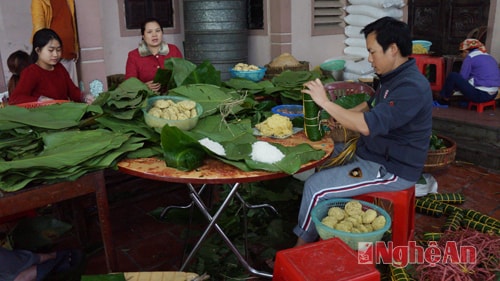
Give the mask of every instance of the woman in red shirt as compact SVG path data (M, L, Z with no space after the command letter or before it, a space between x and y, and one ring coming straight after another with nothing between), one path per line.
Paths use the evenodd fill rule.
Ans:
M164 61L169 58L173 57L182 58L182 54L178 47L172 44L169 44L163 41L163 30L158 20L154 18L148 18L142 25L141 29L142 41L137 49L130 51L127 57L125 78L135 77L146 84L152 91L159 92L161 87L160 83L154 83L153 80L156 73L159 68L164 68Z
M64 67L60 62L63 45L57 33L50 29L45 28L36 32L33 37L33 48L31 54L31 58L33 63L24 69L17 85L12 93L9 97L9 104L13 105L23 103L47 100L69 100L77 102L83 102L92 103L94 99L92 95L85 95L75 85Z

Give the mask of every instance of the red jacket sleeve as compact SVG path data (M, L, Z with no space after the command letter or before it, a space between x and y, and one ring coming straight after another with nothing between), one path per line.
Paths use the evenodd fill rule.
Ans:
M138 50L136 49L129 52L126 64L125 79L127 79L131 77L138 77L138 74L137 59L139 56Z
M183 55L177 46L172 44L168 44L169 48L169 57L183 58Z

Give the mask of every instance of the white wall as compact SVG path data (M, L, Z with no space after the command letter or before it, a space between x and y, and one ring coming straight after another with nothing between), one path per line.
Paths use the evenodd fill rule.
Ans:
M20 49L30 53L31 51L31 33L32 29L30 8L31 0L17 0L15 1L1 1L0 6L0 39L0 49L5 81L8 81L11 75L7 68L6 61L9 55L13 52Z
M492 31L491 42L491 46L489 52L490 54L496 58L499 63L500 63L500 5L499 1L495 0L492 0L492 7L496 8L494 13L491 13L491 9L490 12L490 21L493 20L494 24L492 25L495 27ZM492 14L494 15L494 19L491 19Z
M297 0L292 0L292 54L299 60L310 61L311 68L330 58L343 54L345 36L343 34L331 36L311 36L311 18L310 7L311 1ZM1 0L0 5L0 49L5 82L11 77L6 64L6 60L10 53L19 49L31 52L31 21L30 6L31 0ZM101 0L102 28L105 56L106 74L124 73L127 53L136 47L140 40L140 31L137 29L137 36L127 37L121 37L119 29L118 1ZM270 57L270 34L266 35L252 35L249 39L249 63L264 65L274 59ZM496 10L489 15L494 17L493 21L496 28L491 34L492 41L489 52L500 61L500 21L500 10L497 0L493 0L492 5ZM181 34L165 34L164 39L182 48L183 37L181 29ZM182 1L181 1L180 13L182 19Z
M296 0L292 0L292 53L299 61L309 61L311 69L328 59L334 57L343 56L344 40L346 38L344 34L325 36L311 36L312 24L311 1Z

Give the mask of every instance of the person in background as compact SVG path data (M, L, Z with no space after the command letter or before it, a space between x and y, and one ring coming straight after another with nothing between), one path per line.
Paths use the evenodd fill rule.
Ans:
M0 280L5 281L31 281L54 280L60 280L56 276L69 278L73 279L70 274L63 274L75 272L76 277L82 276L77 270L85 265L85 258L84 253L80 250L75 249L69 250L62 250L46 253L35 253L31 251L18 249L10 250L6 248L0 247Z
M305 182L298 218L299 223L293 230L298 237L296 246L314 242L318 237L311 215L311 210L321 201L340 197L344 198L372 192L391 192L412 188L420 177L426 160L432 129L432 93L428 80L419 72L414 59L408 57L412 52L412 43L409 26L405 23L390 17L383 17L367 25L363 30L369 55L368 59L380 80L380 86L370 100L348 110L330 101L323 85L319 78L305 83L302 92L310 95L316 104L325 110L346 128L360 133L355 155L352 161L344 165L324 168L310 176Z
M159 68L164 68L164 60L174 57L180 58L184 57L178 47L172 44L167 43L163 41L163 30L159 21L154 18L147 18L141 26L141 32L142 40L139 45L139 47L129 52L126 64L125 80L131 77L135 77L146 84L151 91L160 92L161 84L153 82L156 73Z
M25 68L16 87L10 96L8 101L11 105L29 102L33 102L53 99L56 100L71 100L77 102L82 102L93 103L94 97L90 94L84 95L77 86L72 81L68 73L59 61L61 56L63 46L61 40L56 32L50 29L41 29L34 34L31 56L32 64Z
M76 66L79 56L79 46L76 21L74 0L32 0L31 4L32 26L32 37L39 30L43 28L49 28L55 31L60 37L65 48L63 49L61 57L61 63L67 70L73 82L78 86L78 80Z
M442 89L438 100L439 104L444 105L448 103L449 99L455 91L460 91L467 100L479 103L490 101L496 98L500 84L500 71L498 63L495 58L488 54L484 45L478 39L467 39L460 43L459 49L464 59L461 66L460 73L453 72L448 75Z
M31 64L30 55L26 52L22 50L18 50L9 55L7 59L7 64L8 68L12 75L8 82L8 92L10 96L19 81L21 72L28 66Z

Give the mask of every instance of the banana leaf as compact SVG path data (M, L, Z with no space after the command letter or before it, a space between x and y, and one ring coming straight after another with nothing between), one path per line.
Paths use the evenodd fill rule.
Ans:
M274 84L268 80L264 80L257 82L252 81L247 79L237 78L231 78L223 83L225 87L238 90L247 92L249 94L254 96L258 94L265 94L267 89L275 89Z
M187 78L183 81L182 85L197 84L210 84L218 86L221 86L222 82L221 81L221 72L214 67L208 60L205 60L193 70Z
M208 136L212 140L221 143L252 143L256 141L256 138L253 134L253 130L249 119L242 119L237 122L225 122L220 115L212 115L200 120L195 128L190 131L184 133L191 135L198 140Z
M155 96L155 93L148 88L146 84L134 77L131 77L121 83L113 90L101 93L96 99L93 104L98 105L102 107L103 112L118 119L129 120L142 116L142 107L145 106L148 96Z
M171 89L181 86L186 79L196 68L195 64L183 58L169 58L164 61L164 68L172 71L172 75L168 83L168 88Z
M277 144L271 143L286 155L283 160L273 164L268 164L251 160L252 144L258 140L253 134L253 130L249 119L245 119L232 123L224 123L219 115L214 115L200 120L194 129L188 132L177 130L170 132L164 127L162 131L162 148L177 152L201 146L207 155L215 158L228 164L236 167L244 171L258 170L262 170L292 174L298 171L302 165L312 160L318 160L324 155L324 151L314 149L308 144L303 144L293 147L287 147ZM219 155L200 145L197 141L206 137L219 143L224 147L225 155ZM180 134L191 136L189 139ZM167 137L170 138L170 143L167 143ZM196 145L190 144L196 140ZM170 144L172 147L165 146Z
M96 122L100 124L102 128L107 128L115 132L124 133L133 133L136 135L144 136L145 138L154 142L159 142L159 135L155 130L150 127L146 125L143 118L139 118L132 120L128 120L118 119L111 116L102 116L98 118L97 117Z
M38 183L51 183L63 180L74 180L88 172L110 167L115 164L117 159L128 152L136 150L143 146L143 138L132 137L128 134L114 133L110 131L101 129L96 130L80 131L64 131L44 134L45 149L39 155L31 155L20 159L9 161L0 161L0 189L9 192L16 191L24 187L31 182Z
M239 98L239 96L234 95L223 89L221 87L209 84L191 84L172 89L169 91L169 95L183 96L195 101L201 104L203 108L203 112L200 116L200 119L213 114L218 113L221 105L226 104ZM242 110L242 106L236 105L232 109L233 113L235 114Z
M153 80L154 83L160 83L161 87L160 93L161 92L162 93L165 91L162 89L167 89L170 78L172 75L172 71L171 69L159 68L156 72L154 77Z
M342 96L337 98L334 102L335 103L341 106L346 109L349 109L354 107L360 104L365 101L369 101L370 95L365 93L360 93L358 94L353 94Z
M127 281L125 278L124 273L110 273L112 274L107 274L89 275L85 275L81 276L81 281Z
M287 103L302 102L302 95L301 91L303 87L303 84L309 81L314 80L322 76L316 72L312 71L295 71L287 70L272 79L273 84L278 88L281 88L280 93L282 100L289 100Z
M16 128L31 126L40 128L57 130L60 129L64 129L78 126L86 113L102 114L102 110L99 106L89 105L83 103L67 102L68 103L55 104L29 109L16 106L9 106L0 109L0 131L10 130ZM57 115L53 113L57 111Z
M35 166L44 167L48 169L56 169L62 167L75 165L88 159L98 154L101 154L109 150L118 148L131 136L124 134L118 134L102 129L97 130L79 131L64 131L45 134L43 136L45 148L40 154L35 157L29 157L13 161L4 162L0 162L0 174L13 169L26 169ZM82 145L83 142L87 145Z
M172 167L184 171L189 171L201 166L205 157L205 149L198 141L185 134L177 127L166 124L161 131L161 144L163 149L165 162L168 167Z

